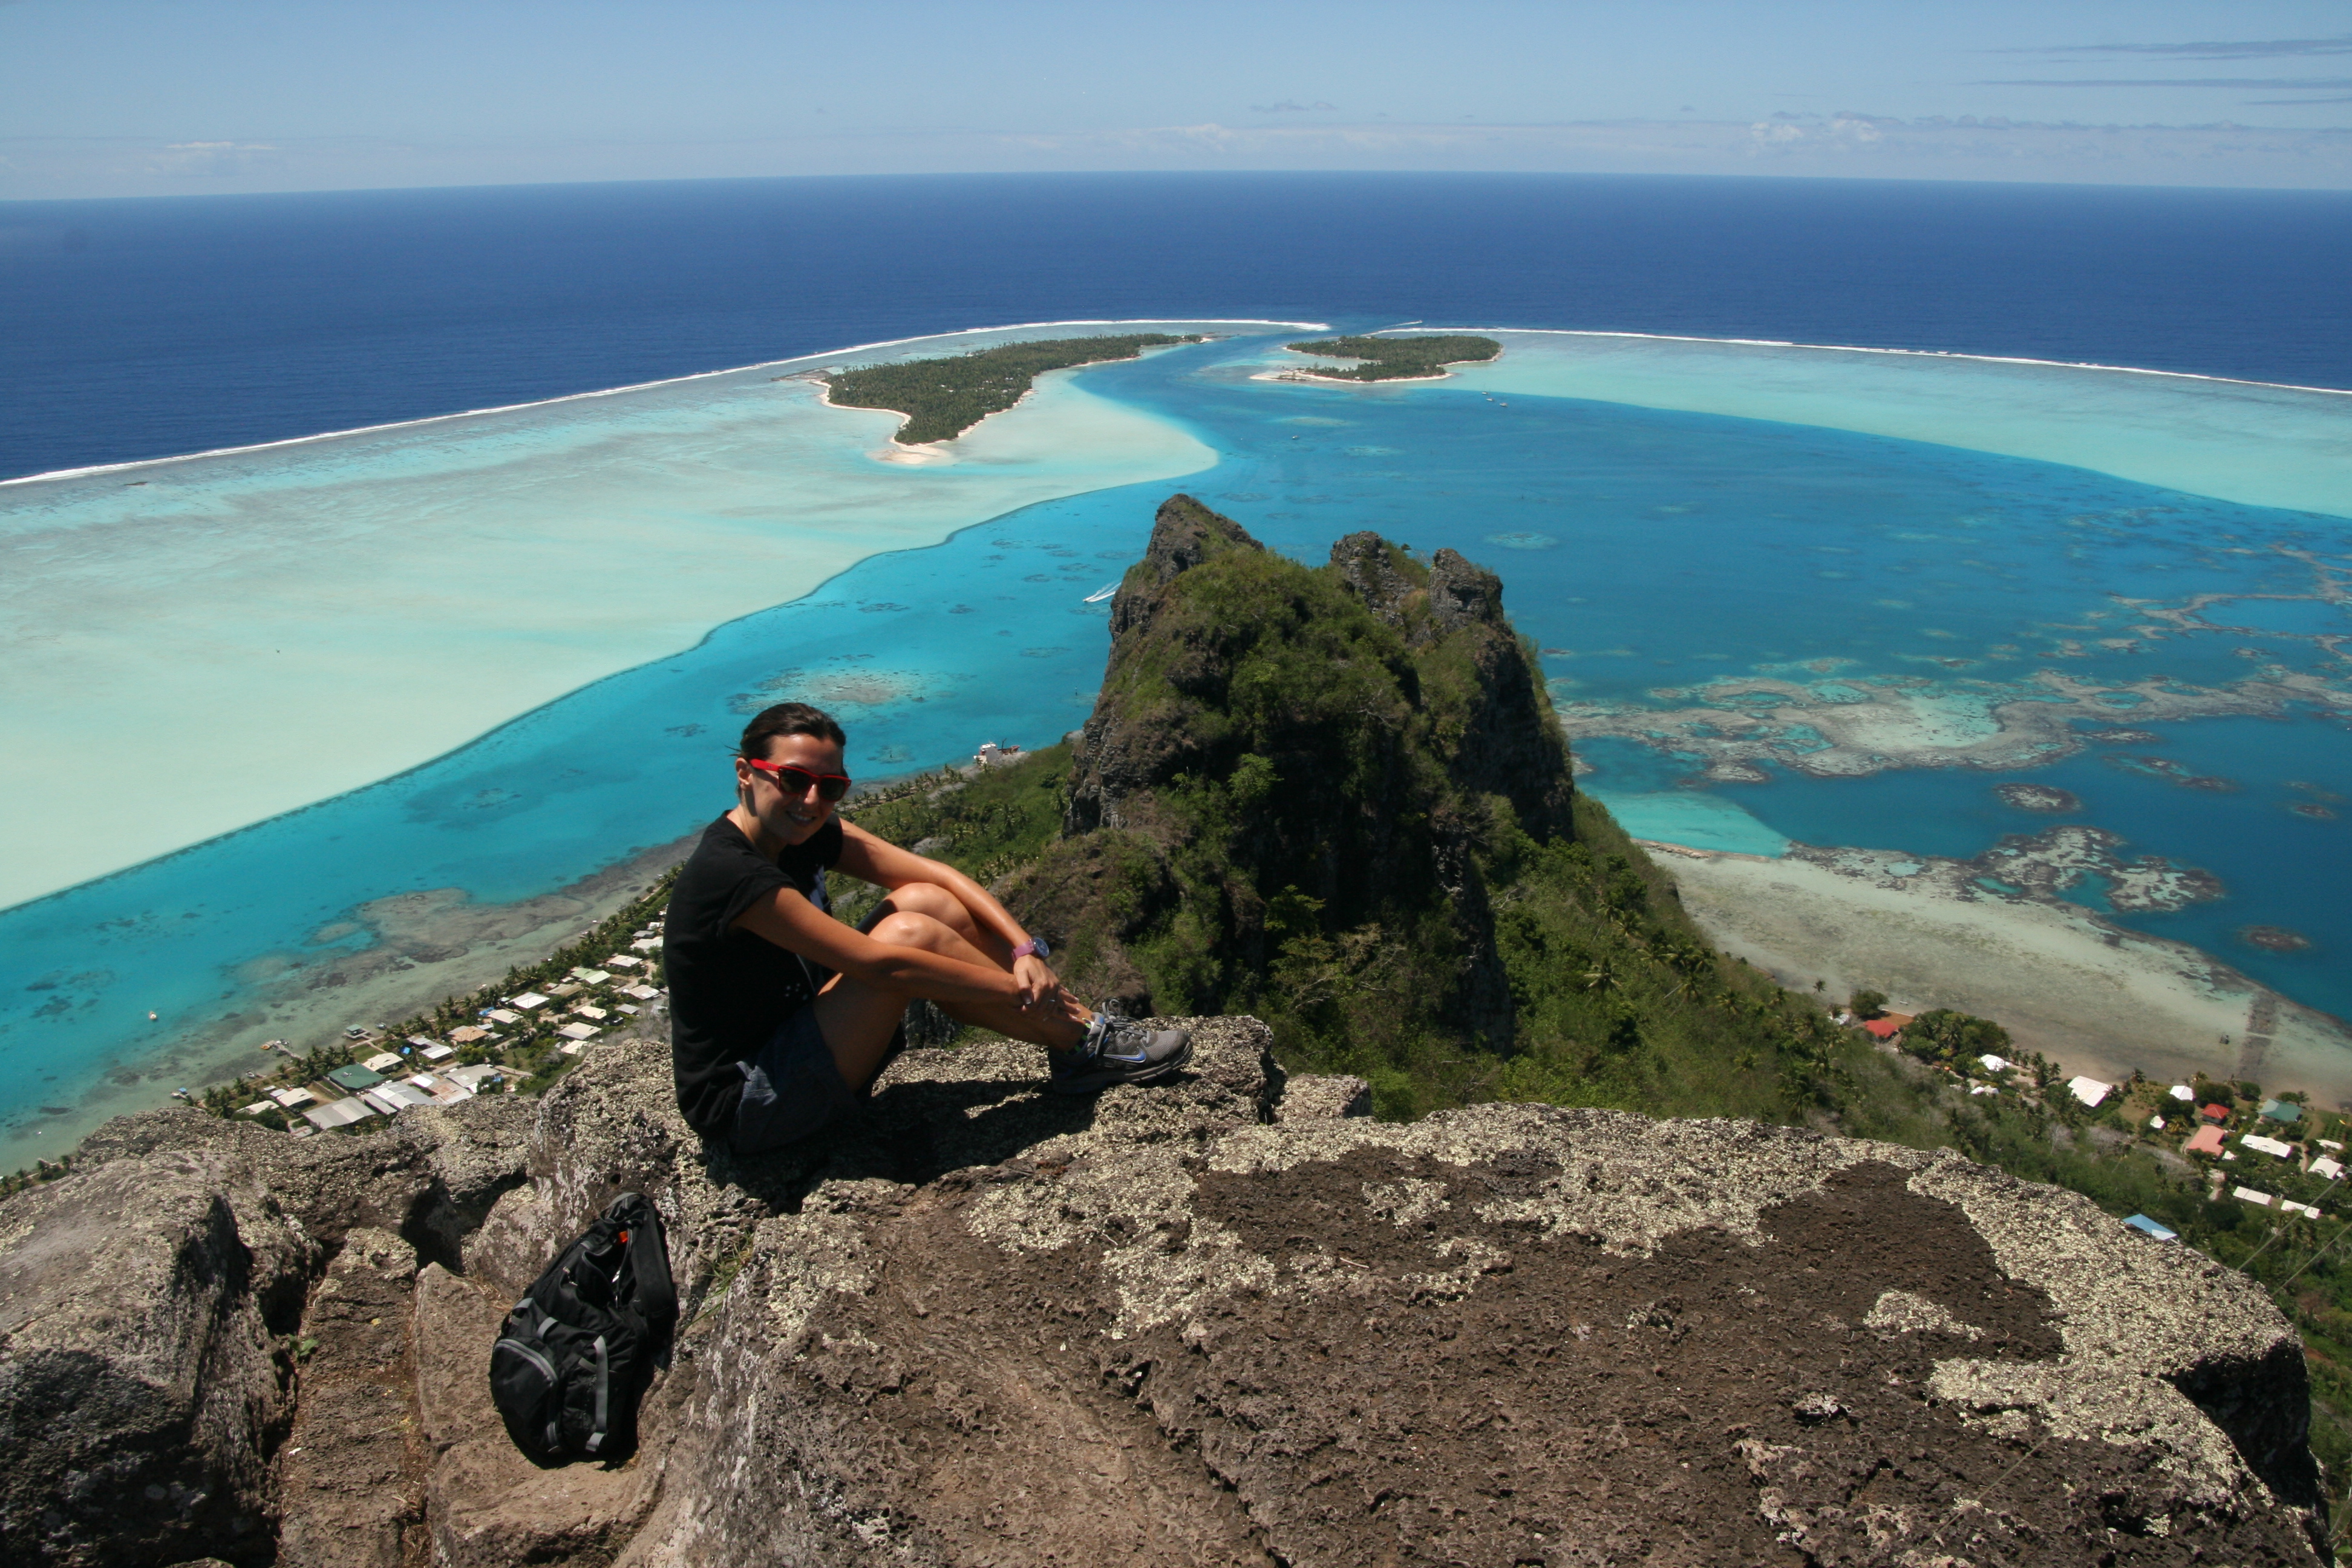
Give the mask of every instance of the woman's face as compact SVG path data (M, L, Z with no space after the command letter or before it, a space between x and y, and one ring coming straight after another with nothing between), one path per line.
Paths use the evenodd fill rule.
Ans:
M833 812L833 803L824 800L812 781L795 793L788 784L739 758L736 766L740 803L761 826L763 837L787 846L802 844L821 828ZM839 774L845 771L842 746L827 739L802 734L772 736L767 742L764 761L803 770L811 775Z

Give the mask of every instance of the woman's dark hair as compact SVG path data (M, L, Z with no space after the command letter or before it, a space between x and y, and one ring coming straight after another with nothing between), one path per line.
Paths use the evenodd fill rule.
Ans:
M845 747L845 734L833 717L805 703L787 702L767 708L752 718L742 732L739 747L739 756L765 760L768 742L778 735L803 734L823 739Z

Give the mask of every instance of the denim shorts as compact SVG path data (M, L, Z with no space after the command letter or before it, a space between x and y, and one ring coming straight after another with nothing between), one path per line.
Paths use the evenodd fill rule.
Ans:
M729 1142L738 1155L770 1152L816 1133L869 1098L871 1085L854 1089L845 1082L820 1028L813 1003L788 1017L753 1058L736 1063L745 1080ZM885 1069L903 1045L903 1029L880 1064Z

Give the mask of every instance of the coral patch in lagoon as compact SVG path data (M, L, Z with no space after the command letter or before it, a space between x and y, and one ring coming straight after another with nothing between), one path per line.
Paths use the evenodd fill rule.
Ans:
M2071 792L2050 785L2031 783L2013 782L1994 785L1994 793L2002 802L2015 809L2042 814L2062 815L2075 813L2082 809L2081 798Z

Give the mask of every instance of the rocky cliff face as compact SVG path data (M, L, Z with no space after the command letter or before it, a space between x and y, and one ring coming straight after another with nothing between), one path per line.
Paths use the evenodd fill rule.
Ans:
M397 1561L402 1531L415 1522L415 1464L401 1438L404 1378L387 1377L382 1322L353 1325L339 1303L375 1301L366 1317L401 1323L418 1256L457 1261L458 1239L477 1230L501 1193L518 1184L536 1105L485 1100L457 1111L414 1111L384 1137L297 1140L182 1109L113 1121L83 1145L74 1174L0 1203L0 1559L11 1562L161 1563L213 1553L242 1563L270 1561L284 1496L310 1497L313 1474L339 1499L355 1474L383 1475L367 1498ZM362 1471L318 1468L320 1455L365 1456ZM303 1442L301 1420L356 1428Z
M1504 795L1530 829L1545 836L1570 832L1567 750L1541 692L1541 679L1504 616L1500 579L1444 548L1424 566L1373 532L1353 533L1332 545L1328 574L1402 646L1393 647L1334 616L1331 606L1301 602L1278 571L1265 585L1187 583L1185 574L1222 556L1265 558L1264 547L1235 522L1181 493L1160 506L1144 558L1123 583L1112 604L1113 645L1102 694L1083 731L1072 784L1069 827L1073 834L1122 822L1121 800L1166 784L1181 772L1230 769L1250 737L1215 721L1233 712L1234 667L1260 641L1311 636L1356 646L1352 661L1387 665L1395 675L1401 706L1378 716L1402 732L1417 710L1440 710L1426 739L1453 784L1465 794ZM1305 762L1328 762L1332 738L1297 732L1283 737ZM1444 691L1423 691L1430 653L1442 648L1461 669L1437 672ZM1265 718L1302 732L1324 718L1303 705Z
M1360 1084L1280 1077L1252 1019L1203 1019L1196 1068L1172 1083L1073 1102L1037 1093L1038 1053L1005 1044L908 1052L861 1119L790 1157L744 1163L708 1155L677 1117L662 1045L604 1045L539 1104L479 1100L367 1137L293 1142L181 1111L112 1125L105 1162L0 1205L0 1436L9 1455L0 1548L10 1561L141 1564L208 1554L247 1563L644 1563L1163 1562L1234 1563L2312 1563L2304 1371L2294 1333L2256 1289L2194 1254L2129 1234L2084 1201L1959 1159L1759 1125L1490 1104L1400 1127L1362 1120ZM684 1307L677 1360L646 1400L642 1448L624 1465L535 1471L505 1441L486 1400L487 1352L503 1306L615 1191L648 1191L667 1216Z
M1181 494L1160 506L1146 558L1128 574L1112 606L1113 644L1100 697L1075 748L1066 826L1069 837L1010 890L1014 906L1040 930L1074 938L1066 972L1087 990L1138 1009L1198 1010L1263 1004L1255 987L1284 967L1349 971L1362 964L1330 953L1383 948L1401 967L1391 989L1412 998L1400 1012L1454 1037L1508 1047L1515 1018L1477 854L1499 810L1542 840L1572 834L1569 756L1532 662L1503 616L1500 582L1448 550L1425 565L1370 532L1341 540L1320 572L1270 555L1237 524Z

